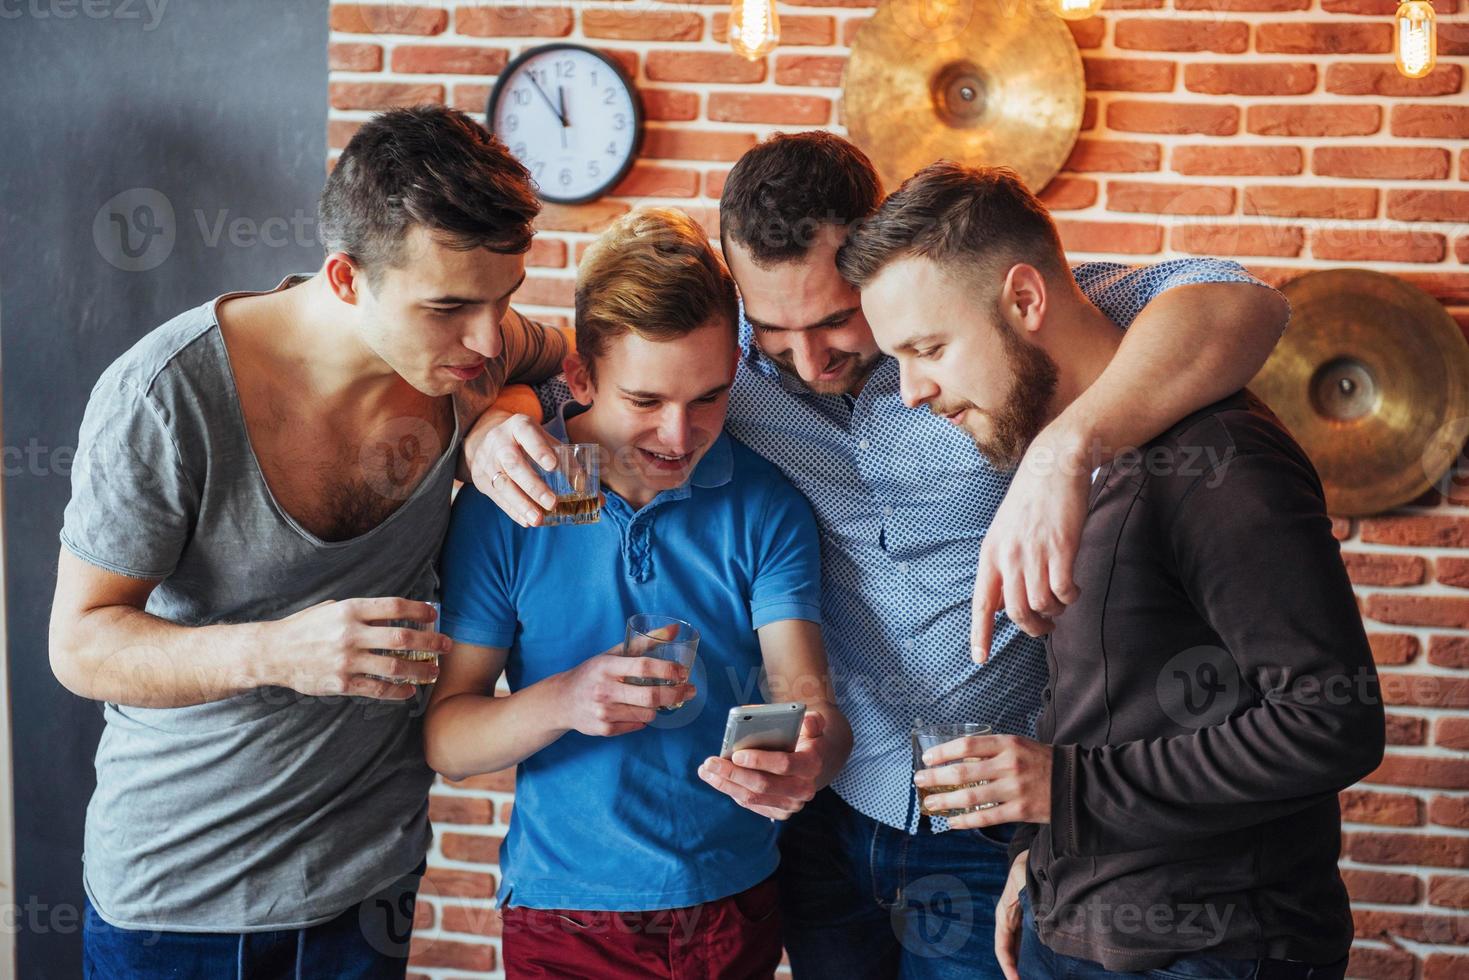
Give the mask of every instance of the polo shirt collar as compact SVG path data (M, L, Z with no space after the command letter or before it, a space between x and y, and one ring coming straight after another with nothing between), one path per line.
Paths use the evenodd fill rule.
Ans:
M734 465L733 454L729 435L722 431L715 442L700 460L688 481L676 488L661 492L655 499L682 499L690 495L690 486L706 489L724 486L732 480ZM561 442L570 441L565 422L588 410L590 406L569 400L560 406L555 417L545 425L545 431Z

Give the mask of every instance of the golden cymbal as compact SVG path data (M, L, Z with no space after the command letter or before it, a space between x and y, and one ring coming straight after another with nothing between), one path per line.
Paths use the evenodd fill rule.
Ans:
M1469 345L1457 323L1434 297L1393 276L1360 268L1307 273L1282 287L1292 307L1292 318L1283 338L1250 387L1282 420L1310 457L1324 484L1329 512L1343 516L1375 514L1413 500L1430 488L1450 468L1469 434Z
M844 74L843 118L851 139L869 155L889 191L921 167L943 158L973 166L1009 166L1038 194L1064 164L1075 143L1084 111L1084 81L1081 59L1071 32L1049 6L1037 0L884 0L874 16L858 30Z

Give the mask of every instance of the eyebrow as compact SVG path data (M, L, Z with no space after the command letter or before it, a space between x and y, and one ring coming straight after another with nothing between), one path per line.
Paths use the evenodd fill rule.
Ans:
M746 314L746 320L756 329L767 332L801 331L821 328L837 324L848 319L860 310L860 305L837 311L815 322L801 327L791 328L765 323Z
M621 393L626 397L639 400L669 400L667 395L656 392L637 390L629 390L618 386ZM712 397L724 392L731 387L731 383L723 383L696 397L695 400Z
M454 295L446 295L424 299L424 303L428 304L451 305L482 305L485 301L479 298L465 297ZM524 272L512 287L492 302L498 302L507 298L516 292L525 281L527 275Z

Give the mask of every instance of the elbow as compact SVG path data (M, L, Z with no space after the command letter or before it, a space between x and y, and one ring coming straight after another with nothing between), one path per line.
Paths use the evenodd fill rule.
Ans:
M1359 755L1357 761L1357 770L1352 779L1353 783L1359 781L1378 769L1385 757L1386 742L1385 715L1382 705L1364 706L1363 716L1357 730L1360 734L1359 739Z
M423 743L425 760L430 768L446 779L453 781L461 780L468 774L460 771L460 767L456 766L440 726L436 725L437 705L431 705L425 718L423 734Z
M449 781L458 782L473 774L459 765L435 742L425 739L425 758L427 763L432 770Z
M1272 288L1256 290L1261 295L1256 299L1260 307L1257 318L1267 336L1272 349L1283 335L1288 325L1291 315L1291 308L1289 302L1281 292Z
M48 636L48 661L54 677L68 691L80 697L93 699L91 687L86 681L86 671L83 666L81 649L70 632L60 629L53 623Z
M1356 784L1378 769L1384 760L1386 745L1385 714L1380 702L1363 701L1355 705L1342 719L1338 734L1338 750L1335 754L1335 773L1341 789Z

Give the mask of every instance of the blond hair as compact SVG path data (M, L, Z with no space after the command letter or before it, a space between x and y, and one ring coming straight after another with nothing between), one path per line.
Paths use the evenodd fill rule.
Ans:
M700 225L684 212L669 208L640 208L620 217L588 248L579 266L575 296L575 329L577 350L594 376L594 361L605 354L609 340L630 332L656 342L678 339L714 321L727 323L733 337L738 321L738 303L734 281Z

